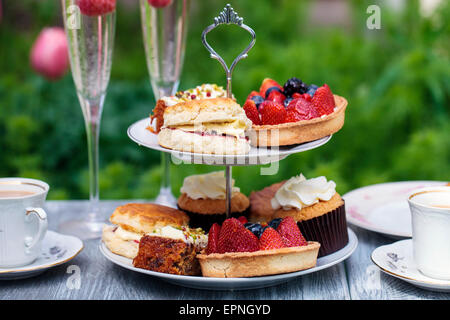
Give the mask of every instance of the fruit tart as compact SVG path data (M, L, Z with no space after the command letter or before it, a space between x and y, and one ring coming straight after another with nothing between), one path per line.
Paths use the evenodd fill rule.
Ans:
M246 223L235 218L230 218L224 221L221 227L217 222L210 229L208 235L208 244L206 250L201 254L197 255L203 276L208 277L249 277L269 275L292 272L315 267L320 246L318 242L307 241L301 233L296 223L292 217L287 217L282 219L277 219L263 225L250 223Z
M243 107L247 116L253 123L249 136L252 146L281 146L298 144L319 139L332 134L340 130L344 123L347 100L340 96L334 95L327 84L320 87L313 84L309 85L294 77L286 81L283 87L274 80L268 78L264 79L259 91L251 91Z

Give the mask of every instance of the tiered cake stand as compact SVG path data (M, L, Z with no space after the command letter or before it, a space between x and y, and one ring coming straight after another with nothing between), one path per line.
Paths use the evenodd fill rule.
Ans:
M330 135L317 140L293 146L264 148L260 147L251 147L250 153L243 155L225 155L205 154L175 151L163 147L158 144L157 135L147 129L151 125L149 117L133 123L128 129L128 137L139 145L158 151L171 153L173 163L187 163L225 166L226 183L227 215L230 216L231 212L232 166L239 166L262 165L277 162L292 154L307 151L322 146L331 139ZM228 290L233 289L237 290L258 288L271 286L288 281L293 278L330 267L342 261L351 255L357 246L357 239L354 233L349 228L349 242L344 248L330 255L318 258L316 267L296 272L269 276L248 278L214 278L174 275L151 271L134 267L131 260L111 253L102 242L100 249L107 259L125 268L138 272L156 276L161 279L179 285L194 288L216 290ZM214 23L206 28L202 35L203 43L210 53L212 58L219 60L226 72L227 78L227 95L231 98L231 74L237 62L245 57L255 42L255 33L251 28L243 24L243 19L236 14L231 6L227 5L220 15L214 19ZM206 34L221 24L235 24L250 32L252 36L252 40L249 46L237 57L229 69L224 61L209 45L206 40Z

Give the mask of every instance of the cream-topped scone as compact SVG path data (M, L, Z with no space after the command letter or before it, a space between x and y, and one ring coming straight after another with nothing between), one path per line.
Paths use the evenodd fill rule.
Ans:
M205 99L188 101L170 106L165 109L163 117L164 122L158 134L158 141L161 146L175 150L197 153L212 154L245 154L249 152L250 145L245 131L251 128L251 121L247 118L245 113L241 107L233 99L225 98L213 98L211 99Z
M180 190L181 194L178 200L178 207L187 213L190 219L189 224L192 227L200 227L204 230L208 230L213 223L222 223L226 218L226 183L224 171L217 171L205 174L193 175L186 177ZM241 193L239 188L234 186L234 179L232 185L231 211L233 216L238 216L243 215L249 206L249 200L245 195Z
M345 246L348 242L348 236L345 212L345 206L344 201L336 191L336 185L334 181L328 181L324 176L308 179L301 174L280 183L275 184L257 192L253 192L250 196L251 205L250 214L250 220L254 222L267 222L273 219L282 218L289 216L293 217L300 229L307 239L321 243L321 248L318 256L323 256L334 252Z

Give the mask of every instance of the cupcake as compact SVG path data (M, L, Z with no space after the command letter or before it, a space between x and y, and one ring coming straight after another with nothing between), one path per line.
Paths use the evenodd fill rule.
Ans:
M330 254L344 247L348 242L348 236L345 212L345 206L344 201L335 189L336 185L333 181L329 181L323 176L310 179L306 179L301 173L299 176L295 176L288 180L268 187L258 192L253 192L250 196L251 205L250 212L250 221L257 222L267 222L272 219L290 216L295 219L302 233L307 240L319 242L321 245L319 253L319 257Z
M189 223L190 227L201 228L208 231L212 224L217 223L221 224L226 218L226 183L224 171L217 171L206 174L189 176L184 179L183 185L180 190L181 194L177 203L179 208L187 213L190 219ZM236 217L244 215L249 206L249 200L245 195L240 192L240 189L234 186L234 179L232 182L232 189L231 208L232 216Z

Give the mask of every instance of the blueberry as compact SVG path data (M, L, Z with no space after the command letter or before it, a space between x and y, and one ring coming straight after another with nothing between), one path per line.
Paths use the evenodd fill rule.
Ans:
M289 104L293 99L292 97L287 97L284 101L284 106L287 108Z
M260 104L265 101L263 97L259 95L254 95L256 96L250 97L252 98L250 99L254 101L257 108L258 110L260 105Z
M314 96L315 92L318 88L318 86L313 84L311 84L308 88L307 92L305 93L307 93L312 97Z
M286 81L286 82L283 87L284 93L287 96L293 96L291 95L295 93L299 93L301 94L305 93L308 89L307 85L304 83L299 79L295 77L293 77Z
M266 227L263 228L260 224L254 223L245 223L244 226L249 230L256 236L257 236L259 239L262 234L264 230Z
M267 99L270 93L270 92L275 90L281 92L279 93L283 93L281 89L278 87L274 86L269 88L268 88L265 93L265 98Z
M268 224L269 227L271 227L276 230L277 229L279 225L282 220L282 218L278 218L271 220Z

